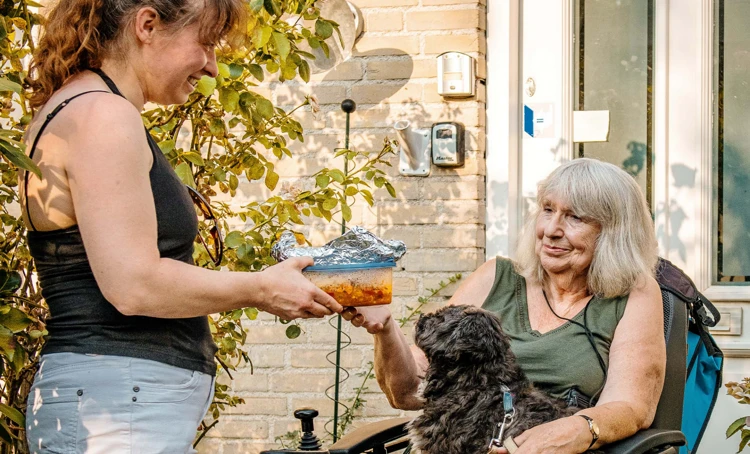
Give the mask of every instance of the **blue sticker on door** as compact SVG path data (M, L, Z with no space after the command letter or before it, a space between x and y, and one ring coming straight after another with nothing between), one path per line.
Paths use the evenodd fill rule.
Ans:
M523 122L524 133L533 138L555 138L554 131L555 127L554 122L554 105L551 103L533 103L524 105Z

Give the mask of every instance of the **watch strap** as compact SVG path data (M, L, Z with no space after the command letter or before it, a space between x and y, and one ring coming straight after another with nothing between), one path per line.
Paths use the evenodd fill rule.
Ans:
M590 444L587 449L587 450L591 449L598 440L599 436L598 432L595 428L593 419L586 415L580 414L576 415L579 416L583 418L587 421L591 435L592 435L592 440Z

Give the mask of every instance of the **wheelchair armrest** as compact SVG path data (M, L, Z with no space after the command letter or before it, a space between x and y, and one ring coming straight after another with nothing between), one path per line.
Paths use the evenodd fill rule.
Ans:
M328 448L330 454L358 454L374 446L383 445L406 435L406 424L413 419L410 417L402 417L371 423L359 428L344 436Z
M640 454L645 453L654 448L674 446L682 446L686 444L686 439L682 432L675 430L651 429L647 429L638 432L630 437L620 441L603 446L600 451L606 454Z

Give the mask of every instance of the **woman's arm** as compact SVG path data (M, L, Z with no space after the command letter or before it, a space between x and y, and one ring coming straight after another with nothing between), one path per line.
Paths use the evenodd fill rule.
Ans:
M356 326L362 326L374 335L375 347L375 374L381 388L394 408L413 410L421 408L423 404L418 394L418 388L428 364L425 354L415 346L411 346L393 318L388 306L365 308L347 308L342 315ZM489 294L495 279L495 259L491 259L478 268L457 290L447 304L453 305L466 304L480 307Z
M642 429L648 428L652 423L663 385L666 365L666 351L663 328L663 309L660 291L657 283L651 276L630 294L625 312L616 329L610 349L608 378L596 407L583 410L572 416L535 427L518 436L516 442L520 445L517 454L581 453L585 451L592 439L586 420L577 414L589 415L599 427L600 435L595 447L625 438Z
M287 319L325 316L341 309L340 305L302 276L300 269L312 264L312 259L292 259L258 273L247 273L211 271L160 256L157 244L157 220L149 176L153 159L139 113L128 101L110 94L93 93L77 101L74 111L63 110L50 133L59 135L66 143L65 169L77 221L95 278L104 296L123 314L170 318L184 318L251 306Z
M639 430L649 428L653 420L664 382L666 363L666 350L663 320L663 305L659 287L654 278L648 277L645 283L634 290L631 294L624 314L617 327L610 349L610 358L607 383L595 408L578 412L587 415L596 421L600 428L600 444L608 443L628 437Z

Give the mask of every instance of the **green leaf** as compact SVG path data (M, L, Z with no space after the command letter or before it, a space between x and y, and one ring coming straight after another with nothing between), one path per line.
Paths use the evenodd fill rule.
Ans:
M19 168L22 169L33 172L38 178L42 178L41 172L37 165L19 148L15 146L4 138L0 138L0 152L12 163Z
M261 82L264 80L264 73L263 69L260 65L256 64L251 64L247 68L251 75Z
M181 154L180 157L185 160L190 162L196 165L203 166L205 166L205 163L201 156L198 153L190 151L192 152L186 152Z
M258 13L263 8L264 0L251 0L249 1L251 10L255 13Z
M318 36L324 39L327 39L332 36L333 30L331 23L323 19L318 19L315 24L315 31Z
M246 316L249 320L256 320L258 315L258 310L253 307L249 307L244 309L244 312Z
M229 69L229 78L236 79L240 78L244 72L244 70L243 66L235 63L230 63L228 67ZM259 67L260 69L259 65L254 65Z
M746 417L741 417L736 420L727 428L726 433L726 438L729 438L745 426Z
M343 173L343 172L338 169L332 169L329 173L330 177L334 180L340 184L344 182L345 177Z
M220 62L218 64L217 62L218 72L221 77L222 77L226 79L230 77L230 70L229 65L225 64L227 63Z
M274 0L264 0L264 6L267 12L271 15L279 16L282 14L281 11L280 7L276 1Z
M0 270L0 292L9 293L13 293L20 288L22 281L21 276L19 272L14 270L12 271Z
M260 27L255 30L254 35L254 40L256 49L260 49L267 45L270 39L273 32L272 27L268 26L263 26L265 27Z
M183 183L194 187L195 185L194 179L190 167L186 162L182 162L175 167L175 171L180 179Z
M392 198L396 198L396 192L394 187L389 182L385 181L385 186L389 194Z
M303 81L308 82L309 82L310 78L311 70L310 72L310 67L307 61L303 59L304 60L301 60L298 66L299 70L299 74Z
M20 94L22 91L22 86L19 84L8 79L3 77L4 78L0 78L0 92L6 92L11 91ZM5 55L2 56L5 57Z
M234 174L230 174L229 179L229 186L231 190L235 190L238 188L239 182L238 177Z
M329 183L330 183L330 177L327 175L321 174L316 177L316 185L321 188L323 189L327 188Z
M224 243L227 248L236 248L245 243L245 238L242 232L237 231L233 231L228 234L224 240Z
M159 147L163 154L167 154L171 152L175 148L176 144L175 140L165 140L163 141L158 143Z
M342 215L343 219L348 222L351 221L352 217L352 213L351 208L347 205L343 204L341 205Z
M320 47L323 51L326 58L330 58L330 50L328 45L324 41L320 41L319 44Z
M742 437L739 446L738 452L741 452L746 446L750 440L750 430L743 430L742 433Z
M346 196L354 196L360 191L354 186L348 186L345 191Z
M264 242L264 238L257 232L253 230L246 232L248 236L249 236L258 244L262 245Z
M374 204L373 196L369 192L365 192L364 190L359 192L368 204L369 206L373 206Z
M8 329L13 333L17 333L23 330L31 324L33 320L27 316L27 314L16 308L11 308L8 312L0 315L0 325Z
M286 334L287 338L291 339L295 339L299 337L301 334L301 329L299 325L294 324L290 325L286 328Z
M17 424L21 427L25 427L25 420L24 416L21 412L16 409L4 404L0 403L0 413L1 413Z
M235 90L224 88L222 88L219 93L219 101L222 106L226 112L230 113L234 113L237 109L239 104L240 97L239 93Z
M266 174L265 183L266 187L271 190L275 190L276 186L278 183L279 179L279 175L273 171L274 170L269 169Z
M223 137L225 132L225 126L224 121L220 118L212 118L209 124L209 130L211 134L217 137Z
M297 71L297 65L292 61L288 59L287 64L285 64L282 69L282 75L284 80L292 80L296 77Z
M15 353L16 342L13 334L11 330L3 326L0 326L0 349L5 355L9 361L12 361Z
M203 76L198 83L196 88L199 93L206 97L210 97L213 93L216 88L217 84L216 79L208 76Z
M291 50L291 45L289 40L285 34L277 32L273 32L272 36L273 36L275 46L281 60L286 60Z
M328 199L323 202L322 207L324 210L329 211L336 207L338 204L338 200L334 198L330 198L332 199Z
M274 112L273 104L268 100L262 97L258 97L256 100L256 109L261 116L266 119L270 119L273 116Z

